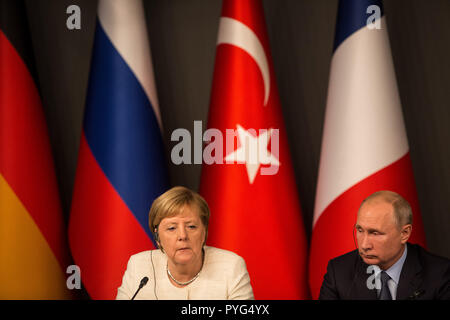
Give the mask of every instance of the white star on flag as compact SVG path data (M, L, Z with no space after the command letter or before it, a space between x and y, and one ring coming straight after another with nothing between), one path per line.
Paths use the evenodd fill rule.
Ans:
M271 153L267 149L272 133L272 129L266 130L258 136L255 136L238 124L237 126L237 130L240 143L240 147L225 157L225 161L228 163L238 162L236 163L245 163L250 184L253 183L257 173L261 164L268 165L280 166L279 160Z

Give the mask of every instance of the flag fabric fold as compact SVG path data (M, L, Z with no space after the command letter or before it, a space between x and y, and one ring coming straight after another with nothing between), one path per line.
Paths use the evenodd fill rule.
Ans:
M26 16L26 9L23 1L9 1L1 0L0 5L0 262L0 299L66 299L72 297L66 286L66 269L70 261L56 178L46 124L39 92L31 41Z
M262 5L260 1L246 1L224 0L220 21L216 51L216 57L208 122L208 129L217 129L224 138L223 150L215 139L204 150L215 149L213 164L203 164L201 177L200 192L206 199L211 209L208 244L235 252L245 259L256 299L308 299L306 271L307 248L301 211L281 108L275 81Z
M312 297L318 298L321 285L328 261L333 258L355 249L353 230L359 206L364 198L379 190L390 190L398 193L411 203L413 213L414 225L410 241L425 246L425 238L410 157L406 132L390 48L386 22L381 1L361 0L341 0L339 4L334 50L332 58L317 187L309 263L309 281ZM380 12L379 17L374 20L373 15Z
M82 134L69 225L69 243L76 264L80 266L83 283L92 299L115 299L129 257L133 254L154 248L148 224L148 214L152 201L167 189L168 181L162 134L162 127L154 79L142 0L100 0L99 6Z

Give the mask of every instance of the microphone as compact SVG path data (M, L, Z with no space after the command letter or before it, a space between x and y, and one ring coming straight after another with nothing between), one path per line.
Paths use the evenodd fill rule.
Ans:
M135 300L134 299L139 291L146 285L149 279L146 275L145 277L141 279L139 286L139 287L131 299L131 300Z
M414 300L418 298L420 296L425 293L425 290L421 289L423 290L416 290L412 295L407 298L410 300Z

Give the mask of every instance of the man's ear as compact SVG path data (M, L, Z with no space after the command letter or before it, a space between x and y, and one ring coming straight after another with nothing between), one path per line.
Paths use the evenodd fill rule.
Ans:
M411 224L407 224L403 226L401 230L401 243L404 244L406 243L411 235L412 231L412 226Z

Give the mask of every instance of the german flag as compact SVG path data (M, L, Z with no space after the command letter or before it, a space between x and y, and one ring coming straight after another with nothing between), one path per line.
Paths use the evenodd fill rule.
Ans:
M37 84L37 79L33 61L33 55L25 7L22 1L10 1L0 0L0 299L62 299L72 297L66 286L66 270L69 260L63 219L59 199L56 179L46 125Z

